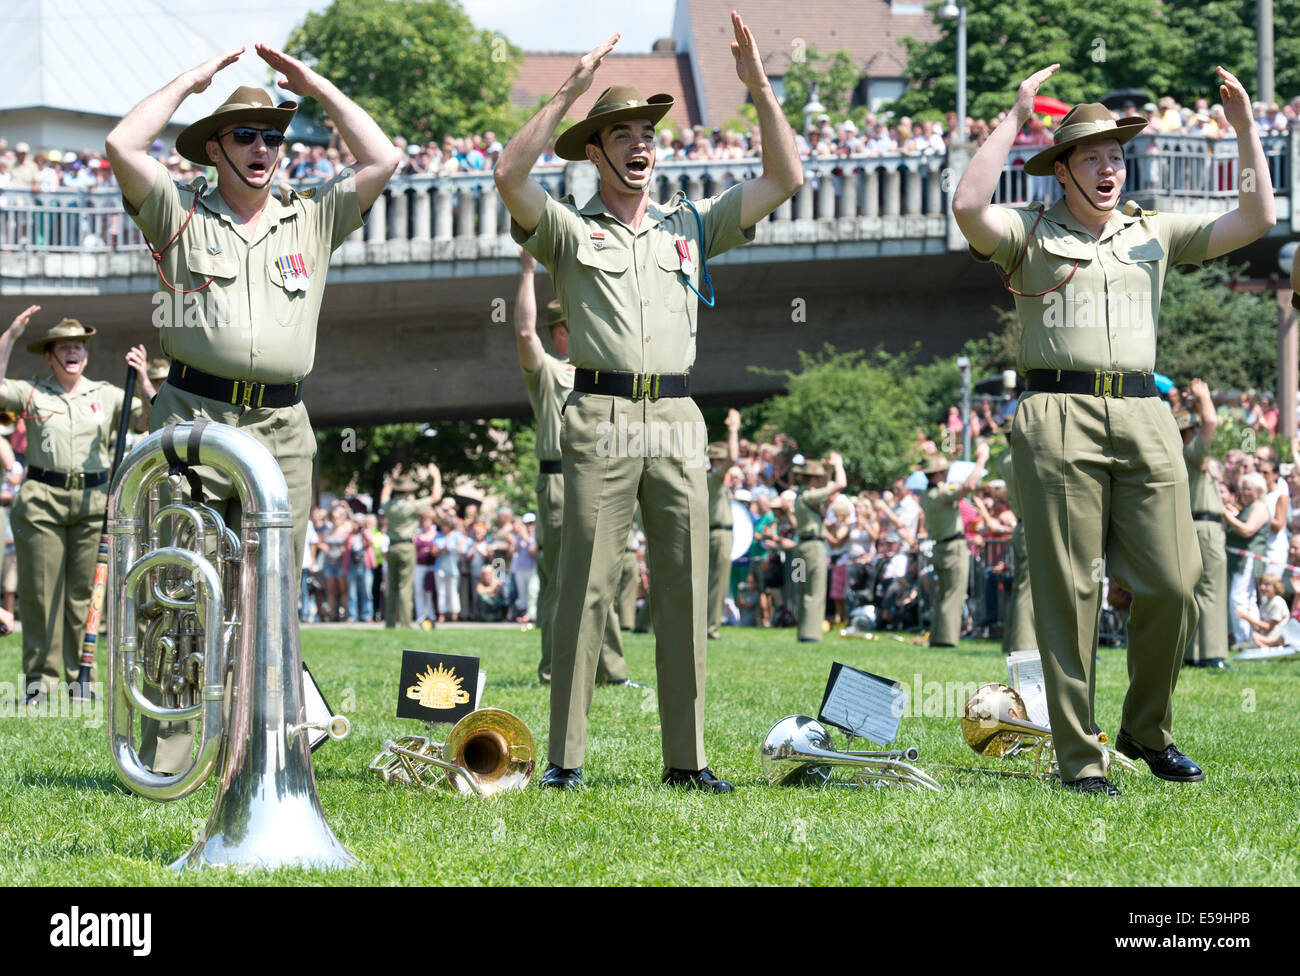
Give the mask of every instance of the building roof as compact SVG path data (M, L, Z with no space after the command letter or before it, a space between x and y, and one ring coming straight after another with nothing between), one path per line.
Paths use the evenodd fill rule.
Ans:
M594 105L597 97L609 86L617 84L634 84L645 97L659 93L673 95L675 105L667 117L676 130L699 122L697 98L688 56L671 51L659 51L638 54L610 54L604 59L590 89L581 96L567 114L574 120L583 119ZM540 95L553 95L571 74L575 64L585 51L572 53L556 52L525 52L512 92L512 103L521 106L533 107Z
M783 76L796 49L814 46L822 56L842 49L848 51L864 75L872 77L902 77L907 58L900 38L909 36L932 42L941 31L919 3L904 3L887 0L855 0L851 5L827 0L805 0L799 3L797 15L792 15L789 0L746 0L741 13L755 40L770 76ZM735 39L729 13L738 7L734 0L677 0L673 32L678 52L693 55L703 123L714 127L737 113L748 94L737 76L729 44Z
M248 48L237 63L221 71L207 91L185 99L172 121L187 125L220 105L233 89L245 84L265 88L276 98L295 97L273 87L270 68L251 50L254 38L280 45L308 10L322 6L321 0L278 0L264 9L250 3L236 15L217 15L211 2L190 0L5 0L0 17L0 47L6 54L0 61L0 111L30 108L49 108L120 118L145 97L209 57L242 45Z

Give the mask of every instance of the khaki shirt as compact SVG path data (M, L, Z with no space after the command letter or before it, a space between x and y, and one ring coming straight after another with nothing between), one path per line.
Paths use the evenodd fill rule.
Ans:
M733 527L733 514L731 504L731 496L725 485L725 477L728 469L719 462L708 472L707 481L709 500L709 520L710 528L716 527L729 528Z
M524 380L537 424L535 452L540 461L558 461L561 457L560 439L561 435L562 408L574 384L574 368L569 361L544 353L536 371L523 370Z
M925 516L928 535L931 540L937 541L947 539L954 535L964 534L963 526L958 505L960 500L957 493L961 487L959 483L945 483L931 487L918 497Z
M405 496L394 498L384 507L387 520L387 531L390 538L390 544L411 543L419 527L421 516L432 508L431 496Z
M1221 515L1223 511L1222 502L1217 481L1210 475L1210 454L1197 433L1183 448L1183 455L1188 468L1189 488L1192 512Z
M598 193L579 209L570 196L562 203L548 198L537 228L530 235L512 219L511 236L549 269L570 330L569 357L577 368L639 372L688 372L696 357L697 297L685 282L675 241L686 241L693 266L692 283L701 288L700 234L694 213L679 197L662 206L651 201L636 232L608 213ZM701 217L707 256L713 257L754 238L754 228L740 229L741 184L737 184L718 196L695 203Z
M1204 260L1212 225L1218 214L1186 215L1144 211L1131 203L1112 213L1100 240L1094 239L1061 201L1045 210L1023 261L1010 277L1011 286L1030 295L1050 289L1077 268L1066 285L1040 297L1014 297L1022 328L1018 366L1021 372L1031 369L1149 371L1154 369L1160 293L1168 269L1175 264L1200 265ZM1016 209L994 206L1004 225L1001 240L991 256L970 250L976 261L991 261L1005 271L1017 265L1040 208Z
M28 441L26 457L27 464L58 472L100 472L110 468L110 442L115 435L125 391L107 382L83 379L72 393L65 393L53 376L34 382L6 379L6 409L22 414L26 420ZM137 426L141 405L137 399L132 412L133 424Z
M152 316L165 356L221 377L269 383L295 382L309 374L314 362L318 318L331 252L362 223L352 170L346 169L323 186L300 192L283 183L270 197L251 237L213 185L200 177L187 185L175 183L160 163L155 182L137 213L124 198L124 206L154 249L164 247L185 221L197 196L193 217L163 255L161 265L165 278L177 289L199 289L211 278L211 284L189 295L178 295L160 282ZM301 255L309 283L305 290L290 291L276 261L290 255Z
M803 488L798 493L794 507L797 537L800 541L812 538L825 538L823 509L830 497L831 491L829 486L819 488Z

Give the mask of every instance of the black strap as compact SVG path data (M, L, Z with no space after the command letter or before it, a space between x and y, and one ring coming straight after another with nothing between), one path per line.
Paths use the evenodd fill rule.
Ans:
M562 462L558 460L539 460L539 466L540 472L544 474L563 474Z
M109 481L108 471L88 472L61 472L28 465L25 478L55 487L79 490L99 487Z
M206 498L201 479L193 466L199 465L199 446L203 430L210 422L205 418L199 417L193 423L186 444L186 460L182 461L176 448L176 438L180 423L175 421L162 429L161 444L163 452L169 464L169 474L177 474L184 475L189 483L193 501L199 504L206 503Z
M935 541L935 545L943 544L965 538L964 532L959 532L942 539L940 539Z
M1194 512L1192 516L1194 521L1203 521L1221 523L1223 519L1221 514L1200 512L1199 514Z
M731 531L734 527L734 522L733 524L725 525L717 524L709 526L710 530L724 530Z
M1042 369L1031 369L1026 372L1026 389L1030 392L1046 392L1079 394L1113 398L1153 397L1159 395L1153 374L1145 372L1077 371Z
M633 400L686 397L690 396L690 373L638 373L577 368L575 372L574 390L578 392L626 397Z

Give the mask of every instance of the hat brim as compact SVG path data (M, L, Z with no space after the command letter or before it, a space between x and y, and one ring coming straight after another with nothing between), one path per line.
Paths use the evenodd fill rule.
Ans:
M260 122L275 125L283 131L287 130L297 110L297 102L287 101L281 103L279 107L243 107L216 113L194 122L181 132L176 142L177 154L204 168L213 164L206 151L206 141L224 126L239 122Z
M29 343L26 347L28 353L36 355L43 355L48 348L59 341L87 341L97 333L94 327L83 326L86 331L82 334L57 337L46 337Z
M557 138L555 146L556 155L570 161L586 161L585 147L592 134L606 126L643 117L656 125L674 105L674 98L665 94L657 94L649 97L644 105L629 106L600 113L576 123Z
M1048 147L1025 162L1023 169L1027 175L1044 176L1052 175L1057 158L1068 149L1083 143L1115 139L1122 145L1137 136L1148 124L1145 118L1123 118L1116 121L1116 128L1091 132Z

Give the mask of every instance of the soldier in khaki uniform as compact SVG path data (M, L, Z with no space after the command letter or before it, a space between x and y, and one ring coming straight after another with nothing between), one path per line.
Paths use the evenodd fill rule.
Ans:
M53 374L36 382L8 379L0 381L5 409L22 415L27 423L26 475L13 509L13 531L20 582L18 590L23 629L24 698L32 702L77 677L109 485L109 444L124 405L124 390L109 383L86 379L87 343L96 330L66 318L26 347L29 353L43 355ZM6 375L13 347L39 306L31 306L19 314L0 338L0 376ZM136 370L141 391L151 397L154 391L147 374L145 346L130 349L125 360ZM142 405L138 400L132 417L142 427Z
M703 743L708 511L703 465L703 418L689 395L698 320L696 287L708 288L706 260L753 238L753 225L790 197L803 180L793 135L770 88L751 34L733 13L737 73L752 95L762 130L764 174L707 201L655 204L650 197L655 165L654 126L672 106L672 97L657 94L646 101L631 85L606 88L584 120L567 129L555 143L559 157L593 162L600 174L600 190L589 201L554 201L528 174L566 112L590 85L593 73L618 37L585 55L554 98L511 138L493 175L511 215L513 237L550 269L571 333L569 352L575 371L575 389L565 407L561 439L565 486L565 524L560 560L561 587L553 649L549 761L540 785L567 789L581 785L591 691L607 614L615 594L634 504L641 500L649 553L665 783L722 792L732 789L707 768Z
M958 505L961 499L977 488L988 453L988 446L982 442L976 449L975 468L964 482L947 482L944 477L950 466L947 458L939 454L932 455L916 467L929 479L929 488L918 496L928 536L933 542L931 561L936 570L937 590L931 610L929 647L954 647L961 636L965 599L968 593L970 554Z
M1145 760L1155 776L1176 781L1201 781L1203 772L1172 743L1172 699L1181 658L1198 622L1193 592L1201 571L1176 423L1156 391L1152 374L1161 285L1172 264L1197 264L1252 242L1275 224L1273 188L1245 89L1230 73L1219 67L1224 113L1237 132L1241 170L1255 179L1234 210L1215 216L1160 214L1118 204L1126 173L1122 146L1145 125L1144 119L1114 119L1102 104L1078 105L1059 122L1053 144L1025 163L1026 173L1056 177L1065 199L1047 209L1017 210L989 205L1017 130L1029 118L1039 86L1060 66L1053 65L1022 83L1013 110L973 157L953 197L953 213L976 258L995 262L1015 295L1022 331L1018 365L1028 382L1013 424L1016 479L1025 521L1039 646L1043 649L1049 711L1063 783L1080 792L1115 795L1093 709L1100 567L1134 596L1129 627L1129 685L1116 744L1122 753Z
M330 255L361 223L400 161L400 154L373 121L331 83L297 60L259 43L256 54L283 76L278 86L320 102L358 162L321 187L299 192L276 180L285 131L296 110L297 102L274 103L263 90L240 87L212 114L188 126L177 139L177 152L202 168L215 165L219 180L214 187L200 178L187 185L176 184L147 150L187 96L207 89L216 73L239 58L244 48L214 58L185 73L135 107L107 137L107 155L122 190L124 205L153 248L162 284L152 313L172 369L155 402L153 428L199 416L238 427L257 438L279 462L291 495L298 566L304 549L316 442L302 399L305 378L313 366L318 319ZM231 488L207 469L199 469L215 497L229 497ZM226 514L237 521L236 503Z
M560 453L561 412L565 401L572 390L574 370L567 358L569 332L558 300L548 303L545 328L549 329L557 356L547 355L536 332L536 304L533 279L537 260L521 249L521 275L516 304L516 338L520 363L533 412L538 424L535 452L539 460L537 537L538 543L539 613L542 653L537 674L544 685L550 682L555 605L559 590L557 575L563 519L564 484ZM615 607L608 615L595 683L645 687L630 680L624 658L618 614Z
M617 602L620 630L631 631L636 628L638 591L641 585L642 563L640 554L642 541L640 533L635 523L629 529L628 541L622 559L622 566L619 583Z
M1037 649L1037 640L1034 628L1034 613L1029 576L1029 560L1019 499L1015 484L1013 451L1009 447L1000 461L1000 474L1006 483L1007 503L1018 521L1012 533L1013 575L1011 591L1007 602L1002 640L1002 650L1005 655L1018 650Z
M834 495L845 488L847 483L840 455L832 450L827 457L834 470L834 481L829 480L825 466L821 461L816 460L794 465L792 472L801 484L793 504L796 538L791 557L792 576L798 591L798 641L803 642L819 642L823 637L828 581L828 551L825 540L825 508Z
M731 409L727 416L728 441L710 443L708 450L709 471L707 477L709 500L709 571L707 637L714 640L721 639L720 629L726 596L730 587L733 517L730 492L726 483L728 473L739 454L738 433L740 418L738 411Z
M420 485L412 475L400 475L384 486L381 492L381 500L387 520L389 540L387 559L385 606L386 627L412 628L416 553L413 539L418 530L421 518L442 500L441 475L436 465L428 464L424 472L432 482L432 491L417 496Z
M1190 666L1226 669L1228 649L1228 585L1223 508L1218 481L1210 474L1210 449L1219 420L1206 382L1196 377L1188 386L1192 409L1179 411L1176 417L1183 441L1183 455L1187 468L1192 517L1202 562L1202 572L1195 588L1195 600L1199 613L1199 621L1185 650L1183 663Z

